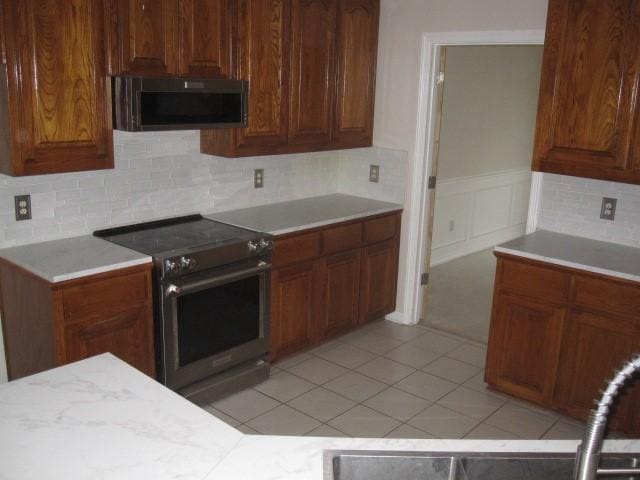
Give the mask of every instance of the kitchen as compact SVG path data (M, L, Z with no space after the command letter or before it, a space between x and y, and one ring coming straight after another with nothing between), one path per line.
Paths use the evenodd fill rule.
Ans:
M326 151L241 159L228 159L200 154L198 132L146 133L113 132L116 169L103 174L83 173L14 179L2 177L5 208L11 208L3 218L6 247L87 234L102 228L197 212L205 213L235 209L336 193L344 193L404 205L404 221L410 213L412 204L404 200L412 195L404 191L405 178L410 178L415 165L406 152L413 152L414 109L418 80L418 55L407 55L407 49L419 50L420 32L431 31L544 29L547 2L488 2L484 9L473 9L465 2L443 5L419 2L400 6L391 2L382 2L376 86L375 147L331 153ZM27 227L13 219L13 195L32 193L33 219ZM405 292L407 259L410 243L407 222L403 221L400 237L398 292ZM369 182L369 167L372 163L380 167L379 183ZM263 168L264 184L262 189L253 189L255 171ZM396 311L406 314L408 310L404 296L398 295ZM360 238L357 249L370 248ZM624 190L636 187L620 186Z

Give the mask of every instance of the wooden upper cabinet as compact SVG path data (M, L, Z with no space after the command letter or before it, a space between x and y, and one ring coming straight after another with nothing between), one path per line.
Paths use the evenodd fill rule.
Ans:
M551 0L549 6L534 152L534 170L635 183L640 183L640 137L638 100L640 73L640 0Z
M228 77L230 65L229 52L229 17L228 0L181 0L180 51L180 73L187 76Z
M337 32L337 84L335 118L333 128L333 142L340 147L356 146L361 147L372 145L375 90L375 80L379 15L379 0L341 0L338 5Z
M294 0L292 10L291 33L291 59L289 121L289 144L326 144L330 141L332 125L333 101L335 93L335 29L337 6L337 0Z
M178 69L178 40L179 6L176 0L107 0L110 5L109 18L110 50L110 70L112 74L125 75L137 75L146 76L176 74Z
M63 2L51 0L26 0L22 1L2 0L2 25L4 42L6 46L7 76L0 87L4 91L0 96L4 99L0 113L6 126L0 137L0 172L11 175L29 175L113 168L110 85L105 72L104 47L103 2L99 0L70 0Z

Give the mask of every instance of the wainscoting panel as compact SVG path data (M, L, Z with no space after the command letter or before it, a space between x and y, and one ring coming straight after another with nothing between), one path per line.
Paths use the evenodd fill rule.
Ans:
M485 249L525 234L531 179L531 173L527 168L478 176L457 178L440 181L437 186L434 219L434 227L431 262L432 266L472 253Z

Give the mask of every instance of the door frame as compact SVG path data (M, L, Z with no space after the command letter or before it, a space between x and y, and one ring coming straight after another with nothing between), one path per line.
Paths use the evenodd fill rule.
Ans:
M422 293L421 278L424 261L427 251L427 225L425 221L426 214L430 208L427 181L433 166L433 154L437 106L437 80L440 52L443 47L459 45L544 45L545 30L517 30L515 31L462 31L423 33L421 44L420 71L417 122L412 154L413 166L406 198L409 207L407 218L407 257L402 304L406 307L404 312L395 311L386 318L400 323L415 324L419 322L422 305ZM530 233L536 230L542 182L542 173L533 172L526 232Z

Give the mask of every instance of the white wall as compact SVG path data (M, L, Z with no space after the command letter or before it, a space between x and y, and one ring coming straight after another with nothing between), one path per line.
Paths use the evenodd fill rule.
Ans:
M411 178L414 173L413 157L419 86L420 54L422 33L432 32L522 30L545 30L547 0L382 0L376 88L376 105L374 129L374 145L409 152L406 177ZM406 222L404 220L400 253L398 296L398 310L402 315L410 307L404 304L403 293L405 289L406 263L408 244ZM403 215L406 220L411 214L408 198L412 191L405 194L405 210Z
M551 174L544 174L543 179L541 205L538 220L538 228L573 235L638 247L640 247L640 186ZM600 220L602 197L618 198L615 221Z

